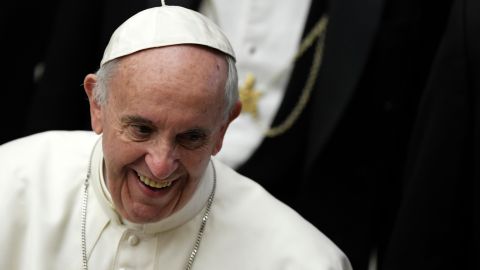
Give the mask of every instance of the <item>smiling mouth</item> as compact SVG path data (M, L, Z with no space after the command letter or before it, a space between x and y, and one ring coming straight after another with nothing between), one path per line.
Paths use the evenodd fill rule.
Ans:
M164 188L171 186L171 185L173 181L168 181L156 182L145 176L141 175L137 173L138 176L141 182L148 187L151 188L159 189Z

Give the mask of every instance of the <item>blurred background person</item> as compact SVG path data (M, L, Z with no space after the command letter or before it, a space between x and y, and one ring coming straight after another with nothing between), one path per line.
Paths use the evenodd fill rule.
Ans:
M27 134L25 131L26 120L30 110L31 99L35 92L41 75L41 67L37 64L44 61L45 52L49 46L51 32L54 27L54 18L56 15L58 1L53 0L46 3L35 1L9 1L5 2L0 13L0 35L2 39L2 44L5 53L2 57L2 61L5 67L8 71L1 73L0 78L3 83L2 100L2 106L0 106L0 114L6 116L3 121L4 127L0 133L0 144ZM17 102L23 105L15 106L13 104Z
M403 174L407 158L407 150L419 100L425 87L439 42L445 28L451 1L440 1L435 11L424 1L297 1L290 3L269 1L243 1L234 3L224 0L210 0L201 2L200 11L215 20L229 36L238 55L238 67L241 81L239 86L246 109L232 125L225 138L225 146L219 157L242 173L253 177L279 198L297 210L315 225L326 230L328 236L348 253L355 269L364 269L382 264L396 218L398 207L402 200ZM379 261L368 262L373 257Z
M404 269L480 269L480 264L477 257L480 241L479 235L480 221L480 103L480 34L480 2L475 0L454 0L447 26L435 57L427 84L422 94L410 142L400 203L383 262L379 269L397 270Z

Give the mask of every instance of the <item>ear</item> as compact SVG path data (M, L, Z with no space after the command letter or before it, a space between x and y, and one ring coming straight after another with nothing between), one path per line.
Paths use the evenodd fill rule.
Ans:
M223 143L224 136L229 125L232 121L238 117L241 112L242 107L242 103L239 101L237 101L234 106L230 113L228 120L222 126L220 131L220 135L216 144L213 150L212 155L215 155L221 150Z
M96 75L93 74L89 74L85 77L84 82L84 89L88 97L90 108L91 123L93 131L94 131L98 134L100 134L103 130L102 108L100 104L98 104L94 97L93 91L95 87L97 80Z

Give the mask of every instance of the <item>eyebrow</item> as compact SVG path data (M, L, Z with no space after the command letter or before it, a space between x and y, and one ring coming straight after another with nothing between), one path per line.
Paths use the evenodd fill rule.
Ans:
M129 124L133 123L138 124L142 124L146 125L153 126L153 122L152 121L137 115L127 115L129 116L124 116L121 118L121 122L124 123Z
M185 135L193 133L198 133L196 134L202 135L206 137L209 136L209 131L202 128L196 128L198 127L194 128L193 128L180 133L179 135Z

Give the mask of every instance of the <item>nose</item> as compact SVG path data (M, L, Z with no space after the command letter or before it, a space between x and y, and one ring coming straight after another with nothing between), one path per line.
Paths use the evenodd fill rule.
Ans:
M163 142L159 142L151 146L146 155L145 156L145 161L151 173L158 179L167 179L178 167L178 158L176 154L175 146L170 143Z

